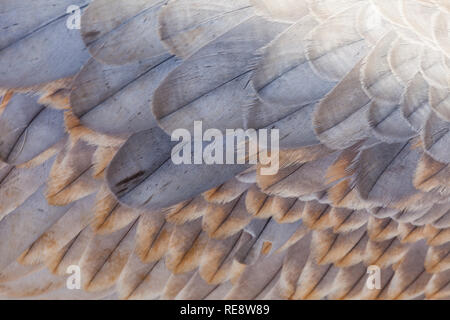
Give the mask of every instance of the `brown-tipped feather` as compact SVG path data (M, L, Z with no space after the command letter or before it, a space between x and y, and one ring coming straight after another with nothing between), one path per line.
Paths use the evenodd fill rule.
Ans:
M168 269L172 271L173 273L178 274L191 271L197 268L199 264L205 247L207 243L207 234L202 230L201 219L196 220L180 226L176 226L170 239L165 262Z
M445 271L450 269L450 242L439 246L433 247L428 248L425 260L425 267L428 273L437 273Z
M251 185L246 183L241 182L235 178L234 178L218 187L204 193L203 195L206 200L210 202L222 204L227 203L234 200L247 190Z
M242 194L241 196L229 203L221 205L217 204L209 204L203 219L202 224L203 230L205 230L210 238L219 239L224 239L237 233L250 223L252 217L248 212L246 206L246 195Z
M91 240L81 259L79 266L83 270L82 285L85 290L94 292L103 290L112 287L118 279L130 256L133 250L137 224L139 218L128 226L116 232L109 235L95 235Z
M312 201L308 201L305 206L302 217L303 223L311 229L323 230L328 228L332 226L333 222L330 213L332 209L329 205L320 203L314 200Z
M438 162L426 154L423 154L418 164L414 179L414 185L419 189L425 191L430 191L434 189L444 188L448 188L448 183L450 176L450 167L446 164Z
M135 254L145 263L151 263L162 259L166 253L169 247L169 242L174 229L173 225L165 220L162 212L147 212L142 215L137 228Z
M399 234L398 223L394 220L390 218L383 219L379 219L372 217L369 220L367 227L369 236L372 241L378 242L387 240L391 239L395 237Z
M66 146L65 150L59 154L55 162L49 175L49 179L47 191L47 198L50 204L55 205L66 205L74 201L96 192L99 183L92 178L93 159L92 158L95 151L95 148L81 141L72 144L69 142Z

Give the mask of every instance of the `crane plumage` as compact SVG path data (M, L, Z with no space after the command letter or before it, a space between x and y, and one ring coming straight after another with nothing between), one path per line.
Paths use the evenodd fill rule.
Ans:
M0 4L0 160L0 298L69 299L450 299L450 4L448 0L62 0L48 1L3 0ZM191 131L200 119L205 129L278 129L280 133L280 170L275 175L262 175L262 165L175 165L171 160L173 143L170 136L175 129ZM66 290L67 267L77 265L82 271L82 290ZM68 7L75 4L82 13L80 30L67 28ZM367 270L374 265L381 270L380 288L374 290L367 287Z

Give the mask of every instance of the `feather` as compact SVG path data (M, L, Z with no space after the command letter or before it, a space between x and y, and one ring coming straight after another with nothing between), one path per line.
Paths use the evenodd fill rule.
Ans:
M168 48L170 52L185 59L201 48L254 15L254 10L250 4L250 0L235 0L224 2L216 0L178 0L169 2L162 10L159 18L161 39Z
M414 43L412 43L401 38L397 38L391 45L388 54L387 60L391 71L394 75L401 83L405 85L415 77L418 76L420 58L420 54L422 47Z
M337 0L339 1L331 0L307 0L309 8L312 13L316 17L320 20L325 20L339 12L343 11L348 9L359 2L361 0Z
M171 274L169 270L167 269L163 260L156 261L149 264L142 263L142 262L136 255L132 254L129 259L117 282L117 291L120 298L126 300L135 300L156 299L161 296L168 280Z
M309 162L304 164L300 164L283 169L276 175L258 175L257 181L263 192L273 195L285 197L298 197L326 190L328 187L324 174L323 174L330 165L333 164L336 159L336 154L331 154L331 155L321 158L315 161Z
M431 21L432 16L437 12L436 8L434 4L426 1L402 1L400 7L402 15L407 24L422 38L429 40L433 39L432 38L431 24L425 21Z
M425 238L424 231L424 227L420 226L418 226L406 223L402 223L404 224L399 224L398 230L399 232L399 239L400 239L402 243L414 243L421 240Z
M109 166L106 176L109 187L122 204L135 207L166 208L190 199L199 194L218 186L248 168L250 165L228 165L224 167L218 164L212 165L175 165L171 160L171 149L174 145L162 130L156 128L142 132L131 137L119 151Z
M381 219L370 217L367 227L369 237L372 241L379 242L385 241L396 237L399 233L398 227L398 223L393 219L389 218Z
M378 102L383 103L383 102L395 105L399 103L404 88L394 75L391 70L388 59L388 53L392 45L398 39L395 32L391 31L384 36L371 51L365 59L361 72L361 82L364 90L368 96Z
M442 74L448 74L449 69L443 58L442 54L438 51L430 48L425 47L422 53L421 60L420 69L425 79L426 79L430 86L433 86L444 89L448 89L450 85L450 80L448 76L441 77Z
M450 269L450 243L446 243L439 246L429 248L425 260L425 267L428 273L439 273Z
M94 201L94 197L92 196L80 200L75 203L56 221L35 241L29 246L19 258L19 262L26 264L34 264L38 262L43 262L57 254L61 250L89 225L92 218L90 210Z
M226 281L229 280L234 260L234 256L239 248L239 242L241 239L242 231L225 239L218 240L216 239L209 239L200 262L199 273L201 276L207 283L217 285Z
M302 223L292 235L284 244L284 245L277 250L280 252L284 251L288 249L299 241L306 237L307 237L311 234L311 230L306 226ZM307 251L307 252L309 256L309 251Z
M354 210L358 210L362 209L371 208L372 206L365 201L361 199L355 187L351 182L350 179L345 179L332 187L327 191L329 200L333 206L341 208L349 208Z
M449 279L450 275L450 270L440 273L434 274L428 283L425 290L425 294L428 299L448 299L450 295L450 283Z
M224 299L227 293L231 290L232 286L233 285L229 282L227 282L213 288L215 289L212 290L205 296L204 297L205 300L217 300Z
M101 62L108 64L126 64L126 63L164 55L166 51L158 36L158 14L165 1L159 0L140 0L125 4L121 1L117 0L96 0L91 3L82 17L81 21L82 27L81 32L84 42L89 49L90 54Z
M397 222L404 223L411 223L419 220L420 219L428 212L429 208L425 208L427 209L409 210L405 209L396 214L394 218Z
M359 150L360 144L356 144L356 145L345 150L340 153L334 163L328 167L326 174L327 182L332 183L340 180L350 176L354 173L354 169L352 165L359 154Z
M406 89L403 95L400 107L403 115L406 120L407 120L414 130L418 131L422 130L428 117L430 112L429 99L429 93L428 95L429 88L428 84L420 73L419 73L407 84Z
M261 192L257 186L252 186L248 191L245 197L245 202L246 210L252 215L258 218L262 219L266 219L270 218L274 215L274 211L272 209L272 203L274 198L269 196L263 192Z
M437 223L442 219L450 212L450 205L449 203L445 203L443 204L436 204L431 207L428 211L424 212L422 216L414 221L413 223L417 225L425 225Z
M92 293L81 290L68 290L65 286L32 298L34 300L113 300L117 299L117 296L112 289L102 290L104 291L96 292Z
M447 29L448 31L448 16L450 12L447 6L447 12L440 12L435 15L433 21L433 28L432 26L433 36L434 40L440 48L443 53L449 56L448 52L450 51L450 44ZM444 6L445 4L441 4Z
M353 69L355 65L367 52L367 43L361 37L356 27L357 13L362 4L360 3L331 17L317 27L308 34L306 41L307 45L306 50L306 55L313 69L322 77L331 81L339 81L349 72Z
M430 87L429 95L429 99L431 108L435 111L437 115L446 121L450 121L450 94L448 89L443 89L435 87Z
M272 104L282 104L283 106L296 105L304 106L316 101L325 95L332 87L334 83L322 79L313 72L306 56L304 38L313 28L317 26L317 22L310 16L306 16L287 29L269 44L265 48L259 49L262 52L261 57L252 79L253 86L262 100Z
M0 41L0 252L0 298L49 299L382 299L448 299L450 204L448 137L450 70L449 4L442 0L278 0L137 0L125 5L124 0L59 0L54 5L38 0L29 5L22 0L5 2L0 10L0 27L7 31ZM279 132L278 171L268 176L263 163L215 164L203 149L226 148L225 140L202 137L176 143L177 128L199 135L195 121L202 121L202 130L253 129ZM64 285L69 265L81 266L83 290L67 290ZM373 290L367 285L373 266L380 267L381 287ZM234 160L250 160L252 149L241 156L234 147ZM70 27L81 12L81 32Z
M185 287L179 292L175 298L177 300L199 300L204 299L214 293L221 285L213 285L209 284L202 279L197 271L190 279L187 283ZM225 297L221 297L222 300ZM226 284L223 285L226 286Z
M450 163L450 152L447 147L449 142L450 136L450 125L448 122L444 121L437 116L433 113L431 113L425 125L422 135L422 139L424 146L425 151L432 157L437 161L445 163Z
M69 78L64 78L54 82L56 88L46 90L43 88L39 90L40 97L38 103L57 110L66 110L70 109L70 98L71 84L73 77Z
M99 146L96 150L93 155L93 160L94 164L93 169L93 174L94 178L104 178L104 175L107 167L117 152L118 151L118 147L111 147Z
M443 188L448 187L448 183L450 175L449 165L442 163L435 160L427 154L423 154L418 164L416 172L414 178L414 186L419 189L425 191L430 191L437 188Z
M375 46L379 41L392 27L389 23L385 23L383 16L378 12L374 8L372 2L360 8L358 14L356 24L357 29L359 33L365 40L370 46Z
M248 267L227 295L225 299L234 300L260 300L270 291L277 281L282 269L283 260L285 253L281 253L267 257L263 257L253 265ZM264 272L257 272L260 270L264 270Z
M374 136L381 141L390 143L399 142L415 137L418 134L412 129L410 125L404 117L398 105L386 105L373 102L370 106L369 113L369 123L372 128Z
M439 228L446 228L450 227L450 216L449 212L446 212L444 215L435 221L433 222L433 226Z
M399 210L394 209L390 208L376 207L377 208L373 208L369 209L370 213L376 218L378 219L391 218L395 216L399 211Z
M247 240L241 242L240 247L236 255L236 259L240 264L249 265L254 264L260 256L267 256L280 250L285 247L284 246L296 232L300 227L302 222L301 221L294 223L282 225L278 224L272 219L267 219L265 220L254 220L244 229L247 233L243 235L243 240Z
M155 92L153 102L153 112L160 126L170 134L176 129L183 128L193 132L194 119L201 119L204 130L211 128L222 130L236 128L244 128L243 118L239 111L253 102L252 93L248 85L255 58L255 51L266 44L281 31L286 27L280 23L268 22L261 18L251 18L204 47L185 60L182 65L176 68L168 75ZM220 117L212 116L217 113ZM190 81L195 78L195 82Z
M333 286L335 288L329 296L330 299L335 300L347 300L358 299L359 296L366 284L365 281L366 281L367 267L361 263L347 268L340 269L335 278Z
M0 283L6 283L14 281L23 278L28 275L36 272L41 269L45 267L43 264L34 265L28 266L22 265L16 261L11 263L6 267L4 267L0 273Z
M204 198L209 202L217 203L221 204L229 202L234 200L247 190L251 186L247 183L243 183L237 179L232 179L218 187L208 191L203 194Z
M87 144L82 141L79 141L74 144L68 142L63 151L59 153L55 161L49 174L49 178L46 196L50 204L55 205L65 205L89 195L97 191L98 183L93 177L93 155L96 148Z
M331 218L333 227L333 233L347 233L356 230L360 228L368 222L370 217L369 213L365 210L352 210L340 208L333 208L330 213Z
M207 233L210 238L219 239L225 239L237 233L250 223L252 219L251 212L248 212L246 205L248 194L243 194L231 202L223 205L210 205L206 211L202 221L202 228Z
M250 0L251 3L256 9L257 14L261 15L267 19L271 20L289 22L295 22L299 20L303 17L308 14L308 5L304 2L300 2L293 0L282 0L274 3L269 0L255 1L257 0Z
M165 261L167 268L175 274L179 274L195 270L199 265L204 250L207 244L208 236L203 232L202 228L201 219L197 219L197 220L183 224L183 225L175 227L170 239Z
M322 231L314 231L311 246L311 256L318 265L336 264L338 266L350 266L361 262L365 248L368 239L366 233L365 226L349 233L335 234L330 229ZM349 260L349 255L354 255L354 251L361 251L356 254L358 258L353 257ZM348 263L340 263L340 261L345 261ZM351 259L353 261L348 264Z
M301 219L305 205L304 201L294 198L286 198L276 197L273 201L272 205L275 209L274 219L279 223L292 223L297 221Z
M0 221L6 216L21 205L43 185L52 165L54 161L54 156L42 164L32 168L21 169L16 167L7 167L2 170L3 172L0 181L0 199L8 199L8 202L0 201Z
M89 243L93 236L93 231L89 228L85 228L78 233L75 237L60 250L52 255L47 257L45 264L48 269L54 274L61 275L67 275L67 271L69 267L74 265L78 265Z
M132 223L118 231L109 235L95 235L90 242L80 261L80 267L83 271L82 284L84 290L94 292L104 290L113 286L118 279L130 256L134 247L134 241L138 219Z
M149 107L152 101L154 91L169 72L179 65L179 61L170 56L166 55L162 57L133 63L122 66L111 66L102 64L91 58L74 80L73 87L70 98L73 114L78 117L81 124L97 132L111 135L128 137L130 135L156 126L156 122Z
M256 179L257 171L255 167L252 167L239 174L235 177L237 180L243 183L251 184L256 183Z
M17 299L22 298L30 298L49 293L60 288L65 284L65 279L62 277L53 275L45 268L43 268L38 271L29 275L11 282L3 284L0 284L0 295L6 296Z
M332 149L343 149L350 147L364 138L368 137L369 125L367 121L367 114L370 104L370 99L361 87L360 82L361 63L357 63L351 71L334 88L317 106L315 112L313 122L315 131L320 141Z
M141 210L125 207L120 205L105 185L102 185L97 193L94 208L94 216L92 219L91 228L98 234L108 234L122 229L133 221L141 214Z
M411 149L411 142L407 143L388 144L384 143L362 151L358 163L356 182L356 188L361 197L366 200L378 202L388 207L393 204L405 202L419 194L412 184L413 175L420 155L417 151Z
M0 88L22 88L34 86L74 75L89 57L78 30L67 27L67 21L70 13L66 13L67 8L72 4L83 10L90 0L62 0L55 4L40 0L30 4L25 0L19 0L2 3L1 28L9 30L0 43L0 58L2 62L0 72Z
M383 0L371 0L372 4L373 4L375 9L386 19L390 22L394 24L402 26L406 26L406 22L403 17L401 13L401 2L404 0L393 0L389 3Z
M115 137L108 135L98 133L80 124L79 119L75 117L71 110L70 110L64 113L64 123L69 134L71 142L77 142L78 140L82 140L92 145L97 146L107 147L114 148L120 147L125 141L123 137Z
M436 228L432 226L429 225L425 227L424 232L425 237L426 236L427 240L427 244L431 246L438 246L446 243L447 241L450 230L449 228L443 229Z
M288 249L283 264L279 278L278 285L272 290L276 290L278 295L283 299L289 299L292 297L296 290L298 280L303 269L307 262L311 243L311 233L300 239Z
M436 3L440 9L444 10L445 11L450 12L450 5L444 0L434 0L434 3Z
M414 245L408 252L397 268L390 284L386 292L386 296L391 299L411 299L420 296L424 291L426 285L432 276L424 270L423 263L426 251L423 240Z
M265 130L269 130L272 134L273 130L278 130L280 135L279 142L280 151L279 160L281 168L295 162L300 163L314 160L330 153L329 149L322 145L315 135L311 124L314 108L314 103L303 107L299 107L295 105L287 108L276 108L272 105L268 105L263 103L256 103L246 110L244 116L247 127L254 128L259 128L263 125Z
M297 285L296 292L291 298L297 300L305 300L310 299L315 300L323 298L329 294L333 290L332 284L339 269L330 264L331 265L317 265L314 261L314 259L309 258L299 278Z
M394 238L380 242L370 240L367 245L365 258L363 262L367 265L375 265L383 269L395 264L401 260L405 255L408 251L410 245L406 244L402 244L398 239L394 237Z
M328 204L322 204L315 200L306 202L303 212L302 217L303 222L308 228L316 230L324 230L331 227L333 222L332 221L330 213L332 209Z
M49 228L71 208L69 207L54 207L49 205L42 193L44 186L41 186L38 190L28 197L25 201L2 220L0 222L0 269L4 269L19 257L21 253L25 250Z
M167 300L169 299L174 300L177 295L188 283L191 278L193 278L195 271L192 271L187 273L181 274L174 274L170 275L169 279L168 279L161 296L161 299Z
M165 221L163 214L159 212L146 212L141 217L137 228L135 254L145 263L151 263L162 259L167 252L169 246L169 242L174 229L173 225Z
M55 145L59 141L63 139L65 135L63 124L63 116L62 112L46 108L36 102L36 98L20 94L13 96L0 116L0 159L5 162L11 164L22 164L31 160Z
M174 206L168 209L168 213L166 215L166 220L171 223L179 225L187 222L195 220L203 216L211 206L213 207L215 206L206 202L202 196L197 196L196 198L189 200Z

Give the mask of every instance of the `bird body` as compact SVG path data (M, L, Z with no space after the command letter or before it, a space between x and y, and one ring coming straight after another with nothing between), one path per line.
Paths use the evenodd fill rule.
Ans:
M450 299L450 197L450 6L447 0L128 0L33 1L3 0L0 7L0 60L0 297L47 299L374 299ZM201 121L202 129L225 135L227 130L279 130L279 171L266 175L261 164L174 163L172 133L178 129L195 136L195 124ZM67 290L68 267L77 265L81 271L81 290ZM69 4L80 7L81 30L66 27Z

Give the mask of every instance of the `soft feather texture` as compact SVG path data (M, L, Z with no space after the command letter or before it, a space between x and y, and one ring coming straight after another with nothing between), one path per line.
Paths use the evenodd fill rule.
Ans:
M0 298L77 299L438 299L449 299L450 191L450 93L450 7L445 0L259 0L140 0L136 1L114 0L70 1L83 11L81 30L66 29L68 0L35 1L30 5L17 0L0 4L0 27L9 30L0 41L0 287ZM201 120L205 129L278 129L280 133L280 169L276 175L264 175L260 165L176 165L172 163L170 134L179 127L192 131L193 122ZM64 287L69 265L81 265L84 291L74 293ZM375 265L381 269L381 289L371 290L366 286L368 267Z

